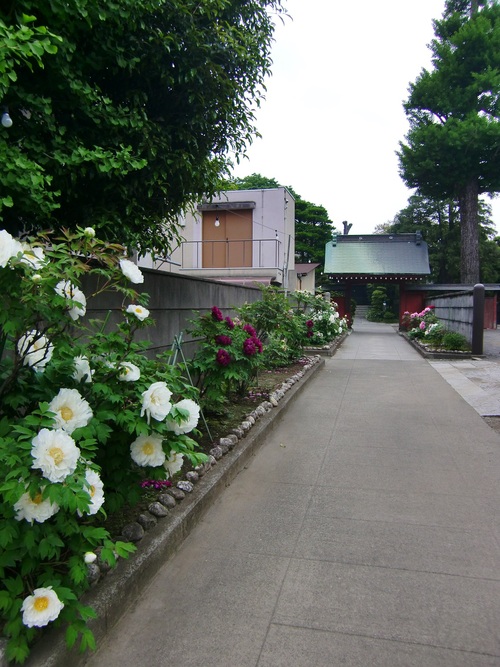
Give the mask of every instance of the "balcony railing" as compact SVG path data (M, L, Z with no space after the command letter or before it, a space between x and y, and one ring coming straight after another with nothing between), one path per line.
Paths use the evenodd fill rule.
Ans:
M280 264L280 243L279 239L246 239L228 240L185 241L181 244L182 254L182 269L206 269L255 268L276 269Z

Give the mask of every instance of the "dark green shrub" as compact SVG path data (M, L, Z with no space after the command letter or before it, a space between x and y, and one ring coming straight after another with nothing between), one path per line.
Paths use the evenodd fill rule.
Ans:
M442 338L441 345L443 349L448 350L469 350L470 348L469 344L465 336L457 332L446 332Z

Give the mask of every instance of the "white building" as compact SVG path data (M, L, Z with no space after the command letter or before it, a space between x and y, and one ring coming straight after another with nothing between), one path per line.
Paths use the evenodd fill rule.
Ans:
M294 257L295 253L295 201L290 192L284 187L272 189L223 191L219 196L198 205L192 214L187 214L180 222L183 241L168 257L161 261L152 262L151 257L140 258L140 266L175 272L196 277L250 285L256 282L279 285L286 289L295 289Z

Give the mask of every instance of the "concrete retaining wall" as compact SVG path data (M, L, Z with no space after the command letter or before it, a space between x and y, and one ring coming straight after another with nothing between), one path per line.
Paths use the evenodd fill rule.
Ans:
M147 340L149 344L148 351L152 356L171 348L175 336L185 331L189 324L189 320L195 317L194 311L207 312L214 306L218 306L225 316L233 314L233 309L247 303L253 303L261 298L261 291L256 287L247 287L225 283L188 277L143 268L144 283L132 286L139 292L149 293L149 308L151 316L155 321L155 325L137 332L137 340ZM104 293L88 300L86 319L98 318L106 321L105 331L112 330L123 318L123 308L130 304L118 293ZM183 333L183 350L186 357L192 356L196 343L189 334ZM88 280L83 285L84 293L89 296L95 289L95 284Z

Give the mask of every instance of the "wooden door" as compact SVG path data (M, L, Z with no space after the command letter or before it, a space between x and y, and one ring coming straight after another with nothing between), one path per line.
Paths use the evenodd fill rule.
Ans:
M229 210L217 211L204 211L203 216L203 227L202 231L203 249L202 259L204 268L235 268L252 266L252 209L233 211ZM219 225L215 226L218 219Z

